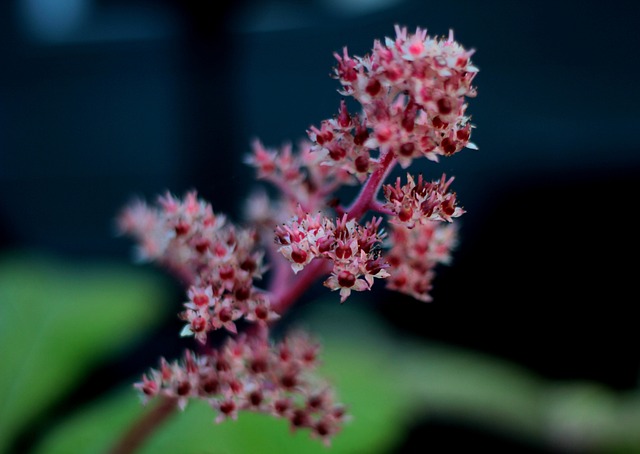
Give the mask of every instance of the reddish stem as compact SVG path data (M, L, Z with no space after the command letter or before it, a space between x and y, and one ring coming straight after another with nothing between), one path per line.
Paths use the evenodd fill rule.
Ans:
M172 415L177 407L177 399L165 397L158 402L156 406L141 416L128 430L120 439L116 445L109 451L109 454L125 454L134 453L151 435L164 422Z
M271 295L275 295L281 288L286 288L293 274L290 263L276 250L275 244L277 243L273 242L266 247L269 255L269 261L271 264L273 271L273 275L269 283L268 291Z
M290 306L321 276L328 273L330 262L322 259L316 259L304 268L289 284L285 284L276 289L272 297L272 306L275 311L280 314L285 313Z
M396 215L393 211L388 208L387 208L381 203L376 200L373 200L370 204L370 210L377 212L381 214L390 215Z
M392 150L388 150L380 156L379 165L369 178L361 190L358 196L352 205L345 210L349 219L360 219L372 206L379 190L385 179L394 166L396 161L395 156Z

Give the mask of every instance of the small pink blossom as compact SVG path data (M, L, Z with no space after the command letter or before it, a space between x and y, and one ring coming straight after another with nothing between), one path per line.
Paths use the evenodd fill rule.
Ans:
M191 309L197 310L207 308L211 306L215 303L211 286L204 287L191 286L188 291L189 302L184 305Z
M207 334L210 329L211 322L209 314L206 310L194 310L188 309L179 315L180 317L188 323L183 328L180 334L184 337L193 335L195 339L204 344L207 338Z
M334 291L339 289L340 297L340 302L343 303L350 295L352 291L360 291L369 290L370 286L365 279L362 278L359 268L351 267L344 267L336 266L330 277L325 280L324 285Z
M215 330L223 327L233 334L237 333L235 322L244 315L243 311L235 307L232 298L225 298L218 303L215 307L211 319L211 323Z
M279 319L281 316L272 309L268 299L264 294L258 294L256 297L248 301L245 319L249 321L264 324L268 324Z

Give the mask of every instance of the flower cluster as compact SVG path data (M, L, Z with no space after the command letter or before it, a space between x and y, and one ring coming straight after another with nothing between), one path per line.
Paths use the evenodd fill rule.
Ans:
M346 214L335 222L318 214L314 216L306 214L296 216L288 223L277 227L275 233L276 241L280 246L277 250L290 262L295 274L301 270L315 258L329 259L333 264L331 275L323 284L332 290L340 290L341 303L345 301L352 291L359 291L371 289L374 278L385 278L389 276L385 269L387 265L380 256L380 243L386 234L378 231L382 219L374 217L363 226L348 218Z
M221 348L210 355L199 355L187 350L182 360L169 363L162 359L158 370L153 369L134 386L140 390L145 400L161 395L178 400L179 407L184 409L189 399L201 399L207 401L216 412L215 422L220 422L228 418L236 419L239 409L260 412L288 419L293 429L309 428L313 434L327 442L338 431L346 417L344 407L336 402L331 389L314 375L314 370L318 363L319 345L301 333L295 333L276 344L271 344L263 337L249 337L242 335L235 339L228 340Z
M443 224L439 222L432 221L418 224L413 228L409 228L401 224L392 224L389 243L392 245L386 256L390 267L389 272L391 278L387 280L386 288L410 295L421 301L427 302L431 301L430 293L435 267L439 264L448 264L451 259L451 251L456 243L456 228L454 224Z
M420 174L417 181L408 173L406 185L400 186L400 178L397 178L395 185L384 185L384 195L387 201L385 207L395 214L393 222L403 224L410 229L417 224L430 223L434 221L445 221L450 222L464 213L463 209L457 205L456 194L447 192L450 185L453 181L453 177L447 180L444 173L439 181L425 182Z
M263 252L257 248L257 236L253 230L239 228L226 221L225 217L214 213L210 204L198 198L196 192L188 192L182 200L168 194L158 198L158 207L151 207L139 200L124 210L119 219L120 232L136 237L141 247L139 251L140 257L149 260L158 260L164 266L172 270L189 285L187 292L188 300L184 305L185 309L179 316L187 322L182 335L193 335L204 344L208 332L223 327L232 333L236 332L235 321L242 317L250 321L266 323L275 319L279 316L273 311L267 294L253 285L255 280L260 279L265 269L263 262Z
M417 29L415 35L408 34L406 28L396 27L396 40L387 38L384 44L376 40L372 53L363 57L351 57L345 47L342 55L336 53L337 65L335 75L342 85L342 94L354 98L363 108L359 115L350 116L343 102L337 119L324 121L319 128L313 126L308 133L316 150L323 150L329 163L345 169L362 179L378 167L379 162L371 157L371 152L377 148L382 152L392 151L402 167L407 168L415 158L424 157L436 161L440 155L450 156L465 147L476 148L469 140L472 126L466 114L465 97L473 97L477 94L471 83L478 70L471 62L470 58L474 51L467 51L454 41L452 31L446 40L427 37L426 30Z
M464 213L450 187L453 179L445 176L430 182L408 173L404 185L399 177L394 184L384 184L396 165L406 168L422 156L433 162L466 148L476 149L470 138L472 128L465 99L476 95L471 83L478 70L469 60L473 53L456 43L451 32L446 39L431 38L419 27L413 35L397 26L395 39L375 42L371 53L362 57L350 56L346 48L337 57L334 74L341 84L340 93L360 104L359 112L350 112L344 99L335 117L310 127L295 151L290 144L271 150L255 139L246 162L256 170L257 178L272 184L278 192L273 200L263 192L249 198L247 213L249 227L239 227L213 211L212 206L190 191L181 199L166 193L154 208L137 200L119 215L119 231L137 239L139 258L156 262L175 273L185 283L187 299L179 316L186 323L181 333L200 341L201 353L187 352L182 362L167 363L145 375L136 386L147 399L160 395L178 400L182 408L190 397L208 400L217 412L217 421L235 417L240 409L259 411L288 419L294 428L306 428L328 443L346 419L344 407L334 401L334 392L314 377L313 369L317 361L317 345L299 334L274 345L269 342L270 327L317 281L323 278L325 287L339 292L341 304L355 291L371 290L375 279L384 279L388 288L428 302L436 265L449 263L458 232L453 221ZM210 332L224 327L232 336L220 349L207 345ZM346 185L360 185L358 194L350 204L342 204L336 194ZM236 322L241 318L253 323L241 334ZM267 276L265 289L255 285Z

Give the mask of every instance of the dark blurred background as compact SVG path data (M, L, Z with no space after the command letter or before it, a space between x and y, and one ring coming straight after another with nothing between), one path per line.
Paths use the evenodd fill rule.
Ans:
M499 356L553 380L592 380L621 391L637 388L640 359L636 319L638 223L634 210L640 195L639 33L640 2L552 1L548 2L383 0L232 1L108 0L26 0L0 2L0 250L35 249L74 259L104 258L129 263L132 243L114 236L113 217L134 194L150 199L167 188L178 195L193 187L218 210L240 218L243 199L254 185L252 172L241 163L254 136L272 147L304 137L307 127L335 114L340 100L337 82L329 77L335 60L331 54L346 45L358 56L368 52L374 40L394 35L393 24L427 28L431 35L443 35L452 27L459 42L476 51L478 98L469 101L479 151L467 150L436 165L424 162L416 169L436 178L443 172L457 176L453 186L467 212L461 219L460 242L451 267L439 269L430 305L379 290L372 306L400 332ZM399 452L412 452L428 438L430 446L507 448L525 452L543 450L444 420L419 421Z

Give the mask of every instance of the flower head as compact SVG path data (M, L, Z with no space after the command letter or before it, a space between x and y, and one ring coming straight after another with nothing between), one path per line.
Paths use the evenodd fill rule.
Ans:
M237 418L239 411L249 411L265 413L289 420L292 429L309 429L312 435L328 442L342 427L347 418L343 405L337 402L334 391L316 375L315 370L318 363L319 345L304 333L298 332L285 337L280 343L272 343L261 337L250 337L242 335L235 340L229 340L218 350L209 355L197 355L187 350L182 359L169 364L162 359L160 370L152 370L134 385L145 401L160 395L177 398L183 410L191 398L208 401L216 413L214 418L216 422Z
M417 180L407 173L407 184L400 186L400 177L396 180L395 185L384 185L384 195L387 201L385 207L392 211L396 216L393 221L411 228L417 223L428 223L434 221L445 221L450 222L464 213L463 209L457 205L456 194L448 191L454 177L447 179L444 173L439 181L425 182L421 174Z

